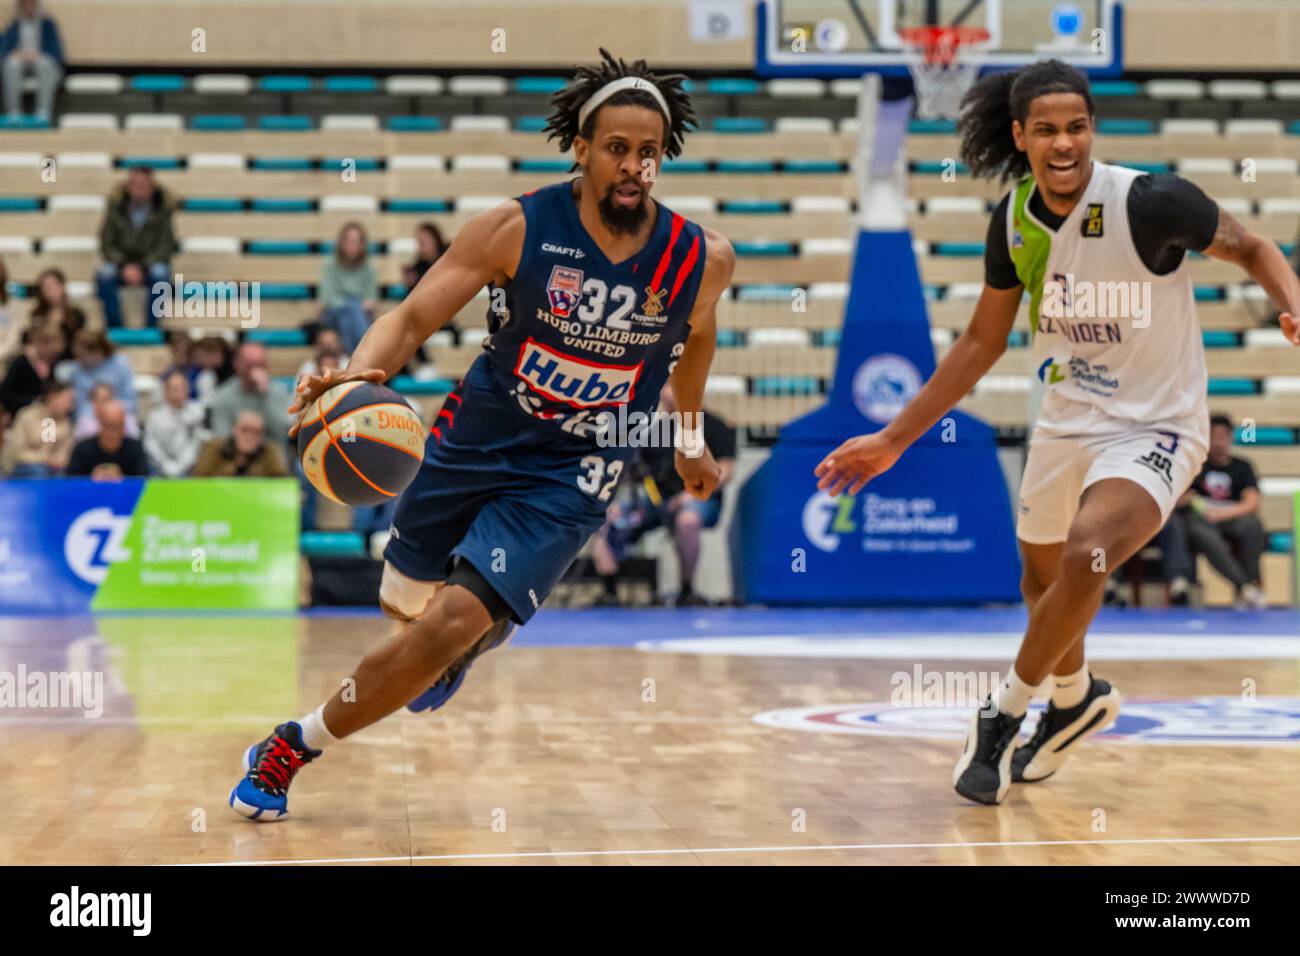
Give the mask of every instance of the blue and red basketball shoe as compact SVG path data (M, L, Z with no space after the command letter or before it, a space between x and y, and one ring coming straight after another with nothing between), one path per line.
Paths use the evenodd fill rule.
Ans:
M248 748L244 756L245 775L230 792L229 805L240 815L261 822L278 820L287 815L287 790L299 769L321 755L322 751L308 749L302 741L300 724L290 721L278 726L272 734L263 741Z
M432 711L442 707L459 689L474 659L478 656L506 642L514 631L515 623L508 619L493 626L476 644L473 648L451 665L447 669L437 682L407 705L407 709L413 712Z

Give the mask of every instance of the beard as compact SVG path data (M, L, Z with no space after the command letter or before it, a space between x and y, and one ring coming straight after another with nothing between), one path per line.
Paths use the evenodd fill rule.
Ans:
M604 225L615 235L635 235L647 220L646 192L643 187L639 202L635 207L627 208L615 204L613 200L614 190L618 184L612 184L598 203L599 215Z

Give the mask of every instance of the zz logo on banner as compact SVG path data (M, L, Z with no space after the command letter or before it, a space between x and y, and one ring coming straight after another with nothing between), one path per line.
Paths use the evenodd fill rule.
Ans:
M551 312L558 317L567 318L577 306L580 298L583 279L582 270L556 265L553 269L548 284L547 289Z

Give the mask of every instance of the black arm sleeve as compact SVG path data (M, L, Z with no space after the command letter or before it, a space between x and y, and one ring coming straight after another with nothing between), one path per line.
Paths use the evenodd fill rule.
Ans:
M1187 250L1203 251L1214 241L1219 219L1219 206L1196 185L1174 174L1161 173L1138 177L1131 186L1127 202L1127 208L1131 234L1138 253L1146 267L1158 275L1167 274L1177 268Z
M999 289L1012 289L1022 284L1016 273L1008 248L1006 236L1006 219L1008 212L1010 197L1010 192L998 205L991 216L985 242L985 282L989 287Z

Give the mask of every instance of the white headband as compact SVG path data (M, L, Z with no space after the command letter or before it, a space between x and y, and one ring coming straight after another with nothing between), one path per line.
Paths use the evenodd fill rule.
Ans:
M668 106L663 96L654 84L642 77L628 76L613 81L605 85L588 99L578 111L578 129L582 129L591 113L610 97L623 90L634 89L649 93L657 102L665 117L671 125L672 119Z

